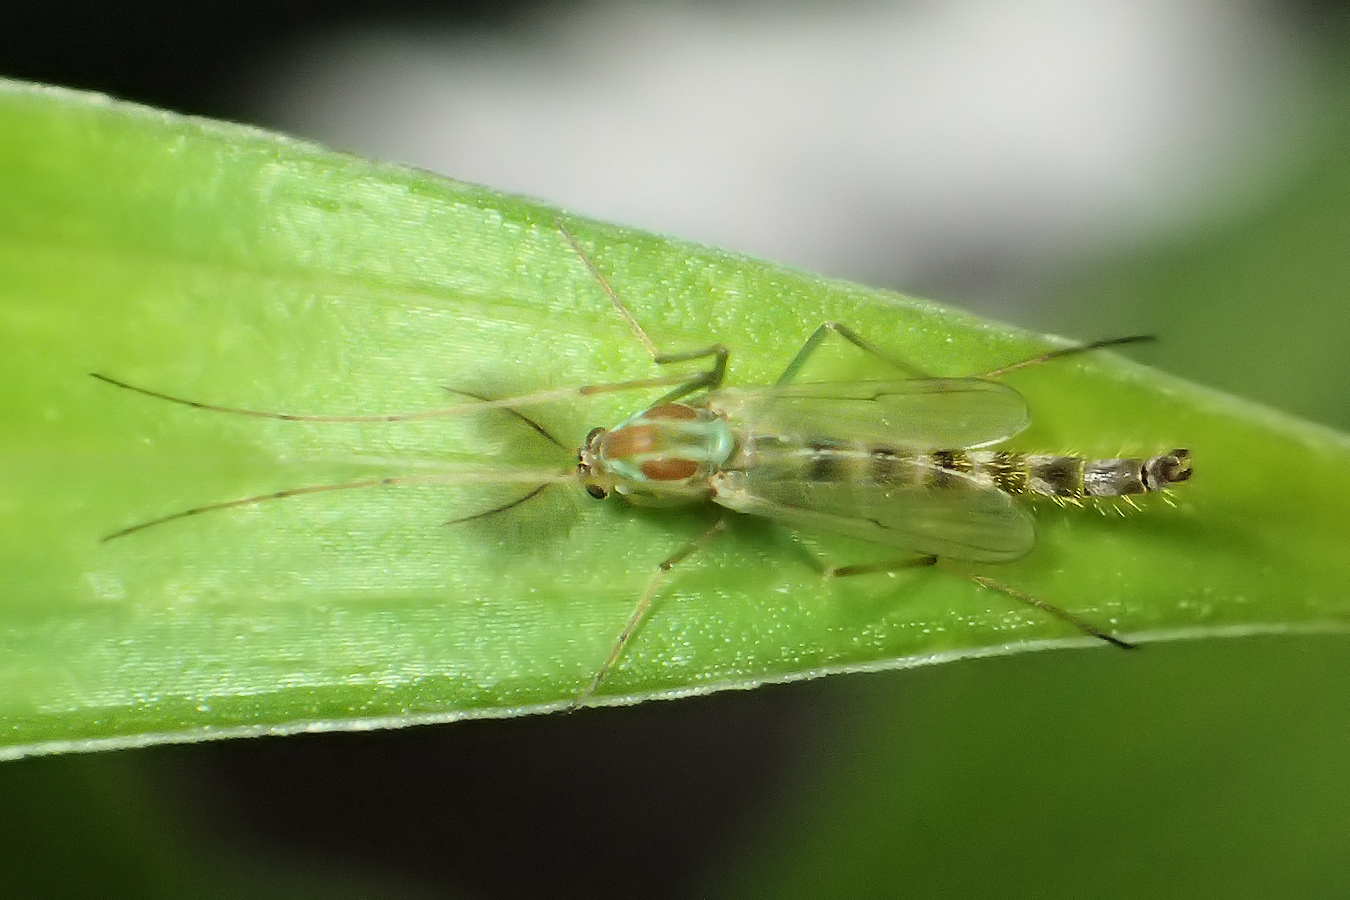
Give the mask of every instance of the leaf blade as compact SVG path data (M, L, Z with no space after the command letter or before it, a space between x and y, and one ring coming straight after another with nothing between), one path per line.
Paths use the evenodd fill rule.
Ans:
M489 416L392 428L257 422L158 404L93 383L90 370L214 403L326 413L383 412L442 404L442 385L501 394L658 375L555 226L555 210L513 197L230 125L187 119L81 94L0 84L0 124L14 139L0 148L0 375L9 386L0 415L0 447L14 476L0 505L0 710L6 754L239 734L410 723L561 708L601 663L657 562L707 526L709 511L636 511L553 490L546 502L454 531L441 522L494 504L492 492L414 488L298 500L192 519L100 546L98 538L130 523L199 504L303 484L484 458L534 466L559 456L519 424ZM1128 635L1157 637L1339 627L1350 617L1340 540L1350 493L1346 437L1103 355L1009 375L1033 406L1033 424L1018 445L1114 455L1190 446L1198 474L1165 506L1125 518L1038 506L1039 544L1027 560L983 572ZM1086 641L1052 620L941 571L823 584L780 530L751 519L679 569L601 693L610 702ZM820 321L841 321L930 372L962 376L1041 350L1045 340L939 307L629 230L568 219L580 240L661 347L678 350L720 340L733 348L729 384L768 384ZM578 441L590 426L621 420L642 398L612 396L532 410L553 433ZM857 377L868 364L846 348L822 353L810 377Z

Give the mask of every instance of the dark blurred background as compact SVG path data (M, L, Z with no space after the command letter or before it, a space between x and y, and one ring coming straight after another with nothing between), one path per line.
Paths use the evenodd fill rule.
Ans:
M584 214L704 241L1084 338L1143 331L1165 338L1150 360L1164 368L1344 429L1350 420L1350 4L1179 0L884 2L300 2L144 3L6 3L0 27L0 75L90 89L186 113L249 122L558 203ZM1155 648L1145 669L1104 654L1044 654L562 716L375 733L262 739L0 765L0 880L7 896L449 897L794 895L1343 896L1350 891L1350 654L1343 639L1258 638Z

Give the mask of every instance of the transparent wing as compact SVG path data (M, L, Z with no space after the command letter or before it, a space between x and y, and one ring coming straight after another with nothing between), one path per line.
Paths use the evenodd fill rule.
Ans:
M771 467L764 471L728 472L716 478L714 500L727 508L780 521L796 528L839 534L924 555L975 562L1006 562L1025 556L1035 544L1034 522L1028 512L1015 504L1007 494L958 473L942 471L943 485L891 485L866 481L812 481L781 476Z
M800 384L753 388L727 388L709 394L708 405L749 433L779 435L805 442L826 438L900 450L924 451L978 447L1000 442L1025 429L1029 420L1027 405L1019 393L1002 383L976 378L937 378L903 380Z

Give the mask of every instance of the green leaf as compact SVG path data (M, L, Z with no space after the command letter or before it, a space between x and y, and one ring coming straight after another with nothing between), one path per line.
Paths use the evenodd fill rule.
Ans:
M556 209L417 171L359 159L244 127L175 116L88 95L0 82L0 378L0 453L8 477L0 503L0 739L8 754L287 730L401 724L562 708L580 693L605 658L659 562L712 524L716 509L638 509L592 500L568 484L498 516L446 525L521 495L522 485L408 486L318 494L194 516L103 543L116 530L193 507L288 488L465 465L565 470L573 458L503 411L391 425L298 423L210 413L141 396L89 378L92 371L175 395L230 406L320 414L395 413L446 405L445 387L501 395L662 375L558 230ZM1350 491L1350 444L1344 436L1101 354L1031 368L1006 377L1030 401L1034 421L1019 447L1109 455L1191 448L1196 478L1140 512L1037 506L1039 545L1027 559L980 572L1134 640L1341 627L1350 615L1350 562L1341 551ZM1060 645L1101 643L944 568L824 582L792 536L770 522L737 518L727 534L674 568L650 615L594 699L611 702ZM679 351L721 341L731 348L730 385L772 381L821 321L845 322L891 353L935 374L974 374L1044 350L1048 340L936 306L719 251L570 217L567 224L660 348ZM527 412L570 447L655 398L641 391L531 406ZM884 375L852 347L829 342L805 375L814 380ZM837 563L878 558L877 549L812 536L807 543Z

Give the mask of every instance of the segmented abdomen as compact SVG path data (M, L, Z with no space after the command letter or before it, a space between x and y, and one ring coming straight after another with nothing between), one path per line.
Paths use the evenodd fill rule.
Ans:
M809 482L847 482L864 484L942 488L958 482L991 486L1012 495L1028 494L1071 499L1133 495L1159 490L1190 477L1189 454L1183 449L1147 458L1090 459L1071 455L1031 454L999 450L944 450L922 453L825 441L802 442L773 435L755 435L747 443L736 468L773 468L777 477L797 478Z

